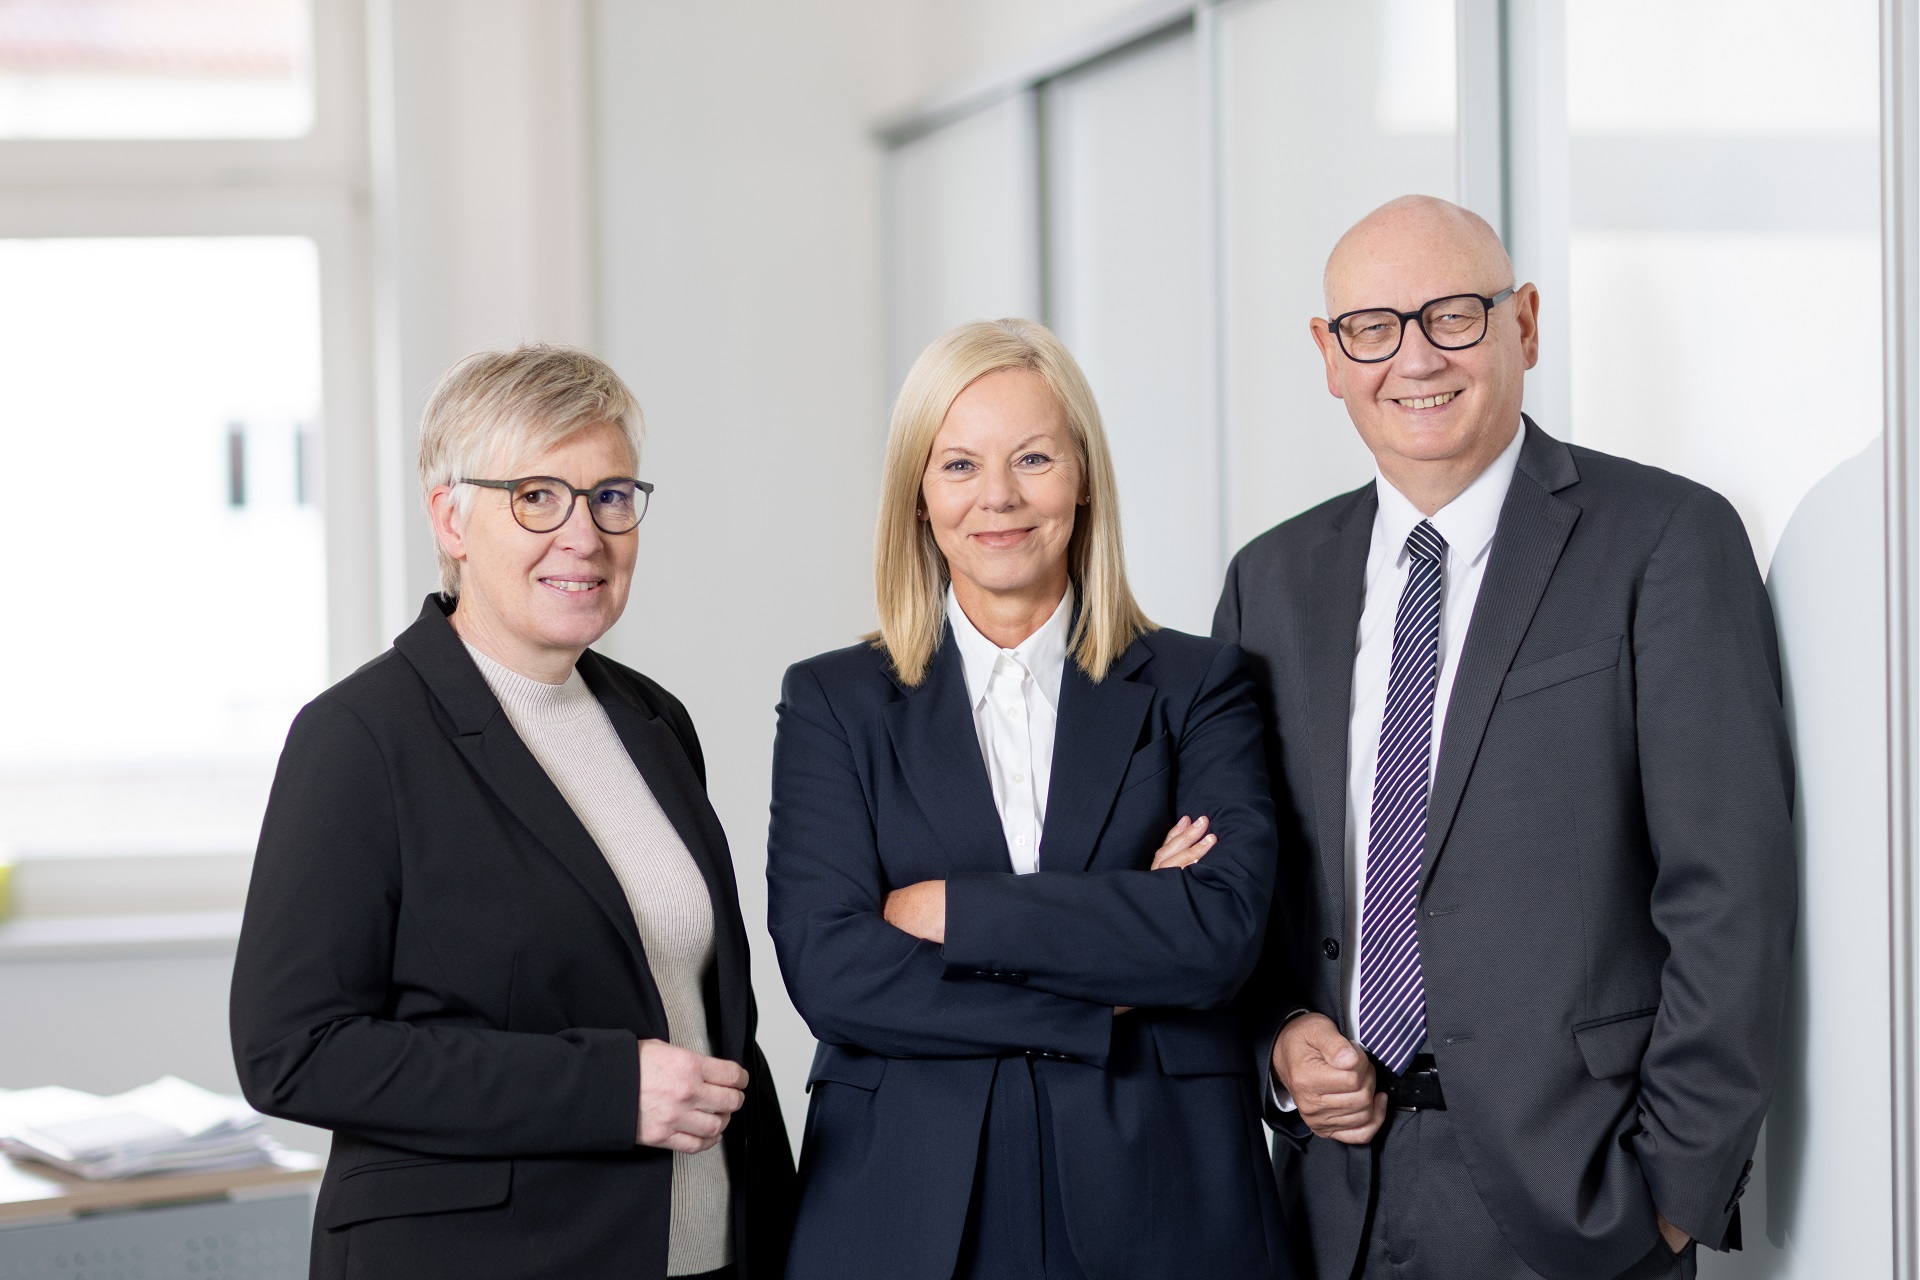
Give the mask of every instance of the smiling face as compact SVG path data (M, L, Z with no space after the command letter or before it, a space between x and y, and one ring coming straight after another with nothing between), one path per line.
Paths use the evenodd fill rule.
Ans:
M460 565L460 595L453 623L463 638L520 674L553 682L563 680L582 650L598 640L622 615L628 596L637 549L637 531L609 536L592 523L585 500L576 500L565 524L543 535L529 532L514 519L505 490L479 489L464 520L456 518L453 487L439 486L429 495L429 505L439 545ZM477 478L507 479L547 474L583 490L607 478L633 475L634 461L623 433L608 423L578 431L558 446L532 457L515 459L503 472Z
M1388 479L1422 507L1422 492L1440 506L1471 482L1509 444L1520 418L1524 373L1538 360L1537 291L1528 283L1490 311L1485 338L1470 348L1449 351L1433 347L1417 324L1408 323L1398 354L1378 363L1357 363L1343 352L1322 317L1310 326L1325 363L1329 392L1345 401L1350 417ZM1395 202L1369 216L1341 239L1328 263L1326 278L1328 316L1374 307L1410 312L1437 298L1468 292L1490 297L1514 284L1510 262L1489 226L1472 215L1440 200L1415 199Z
M1085 485L1066 414L1041 377L1026 369L1004 369L979 377L954 399L935 438L921 486L922 505L938 547L945 556L959 602L978 625L984 612L1037 611L1039 625L1058 603L1068 584L1068 550L1079 505L1085 501Z

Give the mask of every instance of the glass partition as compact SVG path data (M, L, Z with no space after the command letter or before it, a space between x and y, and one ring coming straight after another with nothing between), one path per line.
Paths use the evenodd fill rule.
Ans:
M1309 336L1309 318L1325 314L1321 275L1327 255L1344 230L1380 203L1412 191L1454 198L1456 189L1454 6L1451 0L1374 0L1334 5L1308 0L1245 0L1219 10L1225 395L1229 458L1226 479L1229 551L1272 525L1372 477L1372 463L1340 401L1328 395L1321 358Z

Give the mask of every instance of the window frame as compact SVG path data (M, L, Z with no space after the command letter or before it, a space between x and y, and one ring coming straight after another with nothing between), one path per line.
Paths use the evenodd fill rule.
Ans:
M318 492L325 531L328 671L336 679L382 647L380 532L386 523L377 455L375 238L369 157L367 9L352 0L311 0L313 127L305 136L281 139L0 139L0 239L298 236L313 240L320 270L321 422ZM153 932L152 921L111 884L100 884L97 898L69 908L91 948L137 942ZM15 904L27 914L12 924L0 923L0 960L16 949L8 935L57 927L28 902ZM201 903L176 903L157 910L231 915L237 929L239 903L225 890ZM229 850L150 857L202 858Z

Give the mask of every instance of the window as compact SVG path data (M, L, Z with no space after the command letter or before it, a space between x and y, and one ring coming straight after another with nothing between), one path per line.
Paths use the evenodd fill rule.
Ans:
M307 5L301 0L0 0L0 138L292 138L306 133L312 124Z
M377 600L371 429L369 281L357 4L303 0L0 0L0 440L16 496L0 578L10 617L0 650L0 854L20 860L16 908L20 917L236 911L276 758L297 707L367 655Z
M251 845L275 756L293 712L326 681L324 545L318 504L319 346L318 268L313 241L287 237L0 240L0 432L16 503L7 520L18 549L0 562L0 594L19 623L0 631L0 671L14 673L0 730L0 817L11 843L46 853L110 847L244 849Z

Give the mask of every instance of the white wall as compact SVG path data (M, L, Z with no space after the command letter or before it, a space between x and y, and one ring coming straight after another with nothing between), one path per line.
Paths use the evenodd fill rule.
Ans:
M414 618L427 591L437 589L435 558L415 479L418 418L433 384L458 358L478 350L537 340L592 345L591 125L585 0L370 0L375 82L373 120L374 186L377 209L381 443L388 519L384 643ZM344 676L372 653L335 656L335 670Z
M874 623L870 563L876 487L886 408L881 370L880 163L868 126L910 87L898 50L911 30L906 7L883 0L720 0L674 5L602 0L593 7L600 350L634 386L650 423L642 473L656 482L627 615L602 647L660 680L685 701L703 738L712 798L730 838L752 941L762 1043L779 1074L788 1121L798 1133L813 1042L787 1000L765 929L764 863L771 745L780 678L788 663L853 642Z
M1881 442L1876 440L1815 483L1785 526L1768 579L1779 627L1789 721L1797 756L1796 836L1800 865L1801 912L1776 1091L1743 1207L1745 1248L1740 1254L1703 1256L1702 1276L1805 1278L1892 1275L1892 1084L1888 1058L1889 946L1886 924L1887 804L1885 633Z
M188 954L119 953L84 959L0 962L0 1089L56 1084L102 1094L119 1093L169 1073L222 1093L238 1093L227 1028L227 998L232 968L232 948L213 946ZM330 1135L295 1124L269 1120L268 1130L289 1147L325 1155Z

